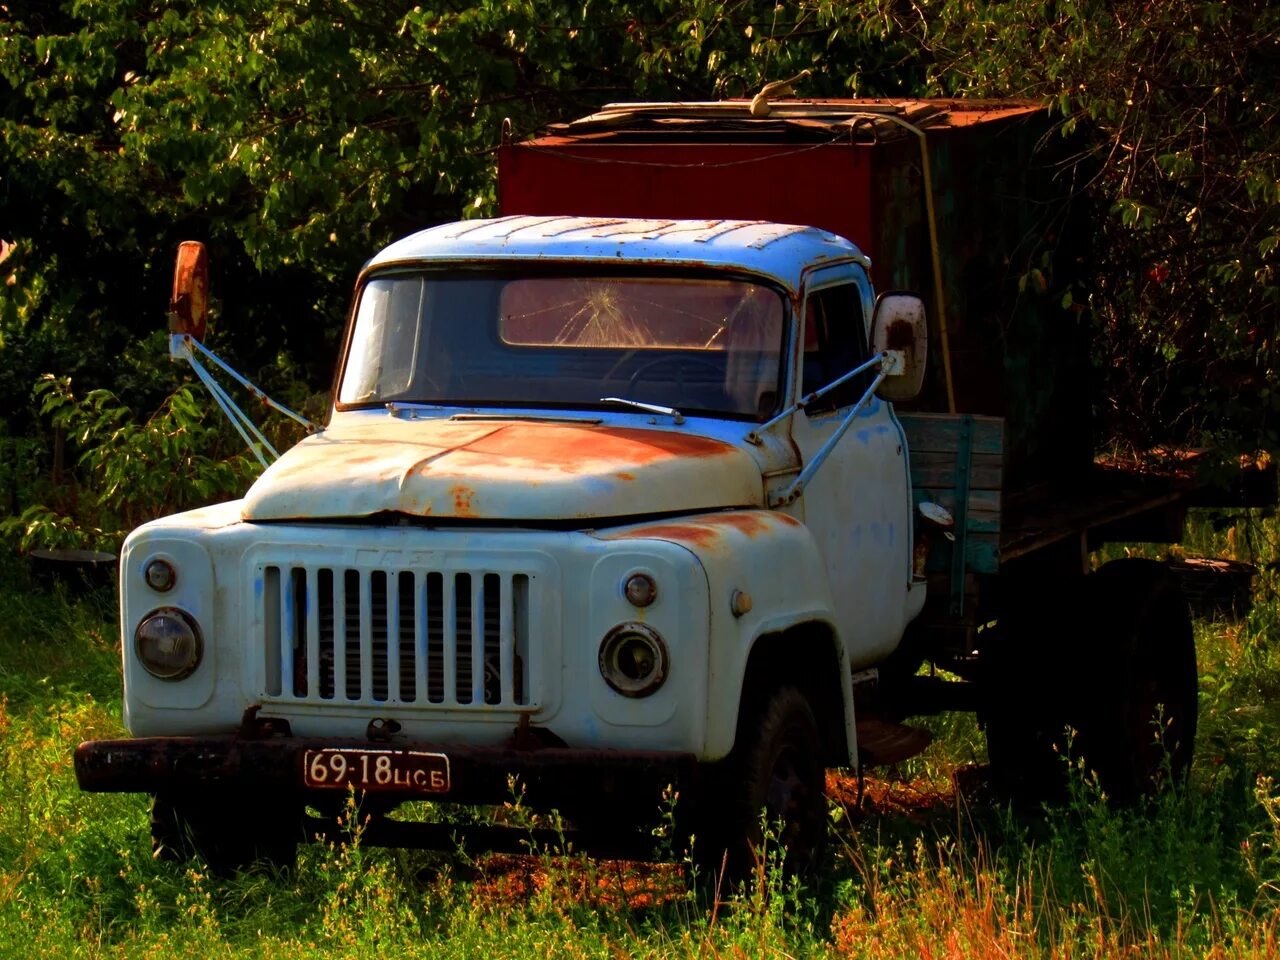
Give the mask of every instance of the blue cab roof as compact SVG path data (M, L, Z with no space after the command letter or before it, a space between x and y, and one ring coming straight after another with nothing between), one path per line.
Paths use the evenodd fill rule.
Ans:
M854 244L840 236L812 227L758 221L638 219L562 216L511 216L502 218L469 220L436 226L411 235L388 246L370 260L365 269L422 261L445 262L473 262L477 260L515 260L621 262L699 266L738 270L769 277L794 291L799 290L804 269L829 263L856 262L869 267L869 261Z

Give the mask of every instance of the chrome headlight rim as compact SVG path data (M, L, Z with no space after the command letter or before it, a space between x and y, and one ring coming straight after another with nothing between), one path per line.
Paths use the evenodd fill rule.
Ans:
M622 579L621 586L621 591L625 599L633 606L640 608L650 607L656 600L658 596L658 589L655 577L646 570L634 570Z
M166 682L176 682L190 677L198 668L203 661L204 651L203 637L198 622L190 613L178 607L164 606L152 610L140 620L134 632L134 653L137 661L150 676ZM155 660L148 657L144 650L144 644L149 640L144 635L144 630L162 618L169 618L187 629L192 651L176 669L167 671L157 666Z
M628 622L617 625L608 632L602 640L599 651L599 667L602 677L611 689L623 696L631 698L642 698L654 694L664 685L669 672L670 658L667 646L661 635L647 624L636 622ZM629 645L638 641L652 657L652 666L642 677L629 676L620 658Z
M176 566L168 556L158 555L150 558L144 566L143 571L143 578L149 588L158 593L169 593L177 586L178 574Z

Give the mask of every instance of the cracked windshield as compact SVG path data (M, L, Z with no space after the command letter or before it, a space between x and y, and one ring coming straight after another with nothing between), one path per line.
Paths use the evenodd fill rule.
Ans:
M737 279L668 276L585 277L472 274L398 274L372 278L363 287L338 400L345 405L403 402L469 406L601 407L603 398L618 398L677 408L682 412L764 419L777 408L786 316L782 295L768 286Z

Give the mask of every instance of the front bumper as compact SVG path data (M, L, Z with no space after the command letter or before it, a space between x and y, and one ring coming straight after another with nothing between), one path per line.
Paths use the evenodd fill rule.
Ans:
M238 734L197 737L154 737L83 742L75 752L74 765L80 789L91 792L133 792L148 793L216 790L251 796L298 799L343 793L304 785L304 756L308 750L330 749L441 752L449 759L450 787L447 792L427 792L410 787L383 794L391 800L425 799L474 804L499 804L512 799L512 776L532 806L565 808L612 799L629 806L642 798L659 797L664 786L691 782L698 764L692 754L555 747L480 747L410 741L278 736L251 739Z

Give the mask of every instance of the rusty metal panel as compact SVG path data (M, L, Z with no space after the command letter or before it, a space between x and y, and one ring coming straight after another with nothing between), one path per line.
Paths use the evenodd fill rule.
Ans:
M379 410L338 413L326 432L306 439L288 452L257 481L243 502L243 518L250 521L367 516L387 511L432 518L523 520L613 517L763 504L759 465L744 450L725 441L673 430L641 429L592 423L572 424L498 420L404 419Z
M752 540L770 534L778 527L794 527L800 525L798 521L783 513L756 510L736 511L673 518L596 534L603 540L655 539L668 541L696 550L701 554L729 553L736 549L736 534Z
M499 153L500 208L503 214L541 215L571 213L589 216L703 219L732 218L814 226L859 243L870 237L871 216L866 204L870 172L869 157L840 143L814 145L699 142L644 144L581 143L563 140L545 144L541 141L502 147Z
M566 124L552 124L550 130L562 134L626 137L687 137L692 130L714 131L723 134L729 129L744 138L795 127L826 132L840 131L855 115L898 116L917 126L956 127L1042 112L1042 106L1034 101L1013 98L987 99L925 98L921 99L883 98L788 98L769 102L770 110L763 119L751 113L752 99L695 102L622 102L606 104L595 113ZM901 128L887 124L886 131L897 129L901 136ZM554 141L554 137L544 137L543 142Z
M270 736L261 738L230 735L144 738L82 742L76 749L74 763L79 788L92 792L152 792L177 788L240 788L247 798L267 792L304 797L303 758L308 750L349 749L437 752L447 755L453 778L447 800L498 803L509 797L508 775L520 775L522 783L562 781L580 790L583 783L599 784L603 775L635 776L637 782L666 783L691 774L694 756L681 751L574 748L523 745L514 729L506 745L486 747L453 743L447 745L399 739L393 744L365 739ZM403 799L440 794L405 789ZM656 780L658 773L669 779Z

